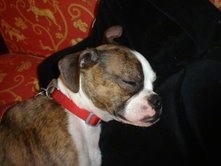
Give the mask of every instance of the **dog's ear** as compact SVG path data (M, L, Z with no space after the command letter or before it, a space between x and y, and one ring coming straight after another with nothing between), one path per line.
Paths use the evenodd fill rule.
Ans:
M69 54L67 55L59 61L58 65L60 72L60 76L65 85L71 90L76 93L78 92L79 88L79 76L80 72L79 65L79 60L80 52L76 52L78 53Z
M123 33L123 29L122 27L117 25L118 26L113 26L107 29L104 34L103 43L106 44L117 44L117 42L113 40L120 37L121 37L122 33Z
M98 55L96 50L94 49L87 49L84 51L75 53L67 55L59 61L58 65L59 67L60 72L60 76L65 85L72 91L76 94L79 90L79 86L80 70L88 68L92 66L96 63L98 59Z
M86 69L93 66L93 65L97 63L97 61L99 58L98 53L96 49L86 49L86 50L82 52L79 58L79 65L81 69Z

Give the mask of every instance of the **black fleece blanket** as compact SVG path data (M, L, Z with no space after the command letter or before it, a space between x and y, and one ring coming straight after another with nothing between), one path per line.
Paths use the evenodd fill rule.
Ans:
M163 113L160 121L156 124L148 128L141 128L123 124L116 122L103 123L100 144L102 152L102 166L146 165L166 165L175 166L199 164L210 165L221 165L221 161L219 157L221 153L221 123L220 114L221 110L220 106L221 100L221 13L211 4L206 0L139 0L100 0L95 23L91 31L90 36L75 46L60 51L51 56L42 63L39 67L39 78L41 87L46 87L52 78L57 77L59 73L57 67L57 63L60 58L66 55L83 49L86 47L93 47L101 44L104 32L109 27L113 25L121 25L123 28L123 36L116 41L121 44L137 50L145 56L150 62L157 74L157 79L154 86L156 91L161 95L163 104Z

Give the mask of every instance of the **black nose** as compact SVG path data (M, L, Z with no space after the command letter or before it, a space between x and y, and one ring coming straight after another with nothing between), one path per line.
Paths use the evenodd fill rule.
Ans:
M148 99L149 104L156 110L160 110L162 108L161 99L159 95L157 94L152 94Z

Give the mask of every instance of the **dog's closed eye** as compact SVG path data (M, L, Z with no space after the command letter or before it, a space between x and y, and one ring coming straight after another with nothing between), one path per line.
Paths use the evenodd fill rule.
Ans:
M134 81L122 79L122 83L123 82L128 85L132 86L136 86L137 83Z
M142 87L142 85L141 81L133 79L131 79L119 78L118 81L119 86L122 88L129 90L130 93L132 93L138 90Z

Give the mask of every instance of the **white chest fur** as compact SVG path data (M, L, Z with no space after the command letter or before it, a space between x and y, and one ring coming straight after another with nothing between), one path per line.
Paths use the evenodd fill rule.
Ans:
M87 124L83 121L77 117L70 113L68 113L69 115L68 124L69 122L69 131L73 139L75 145L77 149L78 154L79 166L100 166L101 164L101 155L98 143L99 143L99 141L101 129L100 125L94 127Z

